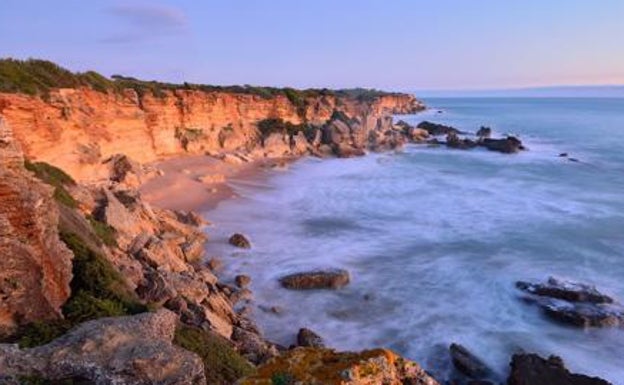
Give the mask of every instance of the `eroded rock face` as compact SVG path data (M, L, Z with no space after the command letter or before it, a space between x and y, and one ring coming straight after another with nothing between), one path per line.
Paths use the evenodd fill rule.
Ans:
M145 313L135 316L99 319L82 324L65 335L46 345L30 349L20 349L15 345L0 345L0 373L11 376L36 376L52 380L78 377L97 385L122 384L126 385L155 384L185 385L206 383L203 364L199 356L172 344L178 317L173 313L164 309L154 313Z
M239 385L273 385L278 381L285 384L298 383L311 385L440 385L431 377L417 364L403 358L388 350L381 349L365 351L358 353L346 352L342 353L327 349L317 348L297 348L273 359L259 368L257 374L239 381Z
M558 321L581 327L611 327L624 325L624 307L619 304L611 297L600 292L594 287L586 284L563 281L552 277L545 283L530 283L521 281L516 284L517 288L529 294L523 300L538 305L546 315Z
M511 372L507 384L512 385L612 385L608 382L596 377L591 377L579 374L570 373L565 367L562 359L555 356L550 356L547 360L535 354L518 354L513 356L511 364Z
M350 281L350 276L348 271L340 269L334 269L330 270L322 270L297 273L285 276L279 279L282 286L288 289L299 290L322 289L337 289L346 286Z
M59 239L57 231L59 212L53 198L53 189L34 178L23 166L23 157L19 146L14 140L10 129L0 121L0 257L0 327L0 335L10 333L17 325L35 321L49 320L60 317L60 308L70 295L71 263L73 255Z

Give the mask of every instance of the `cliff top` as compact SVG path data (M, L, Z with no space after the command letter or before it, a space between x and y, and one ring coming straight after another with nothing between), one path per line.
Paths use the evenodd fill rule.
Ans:
M58 88L78 88L85 87L101 92L118 92L129 88L133 89L141 96L147 93L151 93L155 96L165 96L165 91L171 91L180 89L210 92L220 92L253 95L268 99L281 95L286 97L295 105L300 104L302 99L307 97L332 96L356 99L361 101L372 100L382 96L402 94L370 89L360 88L335 90L325 89L308 89L302 90L291 88L262 87L247 85L222 86L186 83L180 84L141 80L131 77L115 75L109 78L94 71L80 72L73 72L50 61L37 59L20 60L6 58L0 60L0 92L13 93L22 93L31 95L46 96L50 90Z

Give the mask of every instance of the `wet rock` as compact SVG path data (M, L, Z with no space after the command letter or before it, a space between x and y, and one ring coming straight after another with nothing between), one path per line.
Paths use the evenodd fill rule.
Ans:
M222 270L224 265L222 260L218 258L214 257L210 258L206 264L206 265L213 273L218 272Z
M600 378L570 373L565 367L562 359L556 356L550 356L547 360L535 354L517 354L512 357L511 365L511 372L508 379L507 385L611 385L610 383Z
M250 247L251 249L251 244L249 240L244 235L239 233L235 233L229 238L228 242L232 245L236 247L249 249Z
M325 346L323 339L317 334L311 330L306 328L301 328L297 335L297 345L303 347L316 347L321 348Z
M239 288L243 288L248 286L250 284L251 280L251 279L249 276L245 275L237 275L235 278L235 283Z
M488 138L492 137L491 136L492 131L490 127L482 126L481 126L479 130L476 132L476 136L481 139Z
M447 135L451 133L458 134L466 134L453 127L440 124L434 123L428 121L424 121L417 125L417 129L418 128L426 130L430 135L436 136Z
M479 358L474 355L467 349L463 346L455 343L450 345L449 350L453 364L458 371L469 378L478 380L487 378L492 372Z
M440 385L431 377L416 363L403 358L388 350L380 349L364 351L356 353L348 352L339 352L322 348L301 347L289 351L269 361L258 369L256 373L240 381L240 385L281 384L374 385L378 384L393 385Z
M484 138L479 144L491 151L495 151L508 154L515 153L525 149L521 141L517 138L513 136L508 136L507 138L501 139L492 139Z
M529 294L523 300L538 305L546 315L558 321L581 327L611 327L624 325L624 307L615 302L613 298L598 291L594 286L578 283L562 281L552 277L545 283L538 284L520 281L516 283L517 288Z
M183 211L179 210L174 212L178 221L184 224L192 226L199 227L209 223L198 214L192 211Z
M557 156L562 157L568 157L568 153L561 153Z
M302 272L289 275L282 277L279 281L284 288L296 290L321 289L337 289L346 286L350 281L350 275L346 270L338 269L333 269L333 270Z
M469 149L474 148L478 145L475 141L465 138L462 139L455 133L450 132L446 138L446 143L447 147L457 149Z
M157 383L174 385L205 384L204 368L200 357L172 344L178 318L174 313L164 309L154 313L145 313L133 316L100 319L84 323L49 344L29 349L20 349L15 345L0 345L0 374L11 376L39 376L51 381L71 378L80 378L89 383L97 385L120 384L153 384Z
M532 283L520 281L515 284L517 288L533 295L543 296L560 299L573 302L610 303L614 302L613 298L598 291L595 286L579 283L561 280L550 276L546 283Z

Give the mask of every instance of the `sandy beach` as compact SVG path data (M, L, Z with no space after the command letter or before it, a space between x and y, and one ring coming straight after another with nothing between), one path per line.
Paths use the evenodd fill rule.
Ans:
M147 181L139 189L144 200L154 206L174 210L181 210L208 211L213 209L224 200L233 198L237 196L230 183L236 181L251 180L262 176L265 171L280 167L285 167L285 160L260 160L242 163L229 162L208 156L191 156L187 157L167 159L150 165L162 171L163 174Z

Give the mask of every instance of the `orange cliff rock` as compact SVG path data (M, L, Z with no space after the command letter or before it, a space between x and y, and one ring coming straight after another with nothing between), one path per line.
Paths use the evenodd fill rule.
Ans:
M57 229L59 217L58 209L52 197L54 189L40 182L24 169L22 153L10 130L0 117L0 335L9 333L20 323L53 319L61 316L60 308L70 295L71 263L73 255L59 239Z
M20 94L0 93L0 113L12 127L28 158L49 163L62 168L79 181L93 181L103 179L108 176L101 163L115 154L124 154L141 163L192 153L196 154L239 150L247 152L260 144L257 123L263 119L274 118L297 124L305 121L317 125L327 122L335 111L341 111L350 118L357 117L365 130L379 127L382 120L393 114L413 113L424 108L412 95L389 94L362 100L329 94L306 98L304 110L298 108L283 95L264 98L256 95L216 91L210 92L191 90L165 91L158 97L148 93L140 97L134 90L128 89L121 93L104 93L85 88L53 90L46 99Z

